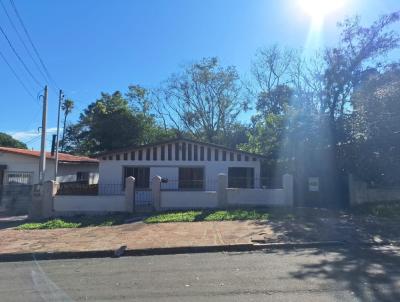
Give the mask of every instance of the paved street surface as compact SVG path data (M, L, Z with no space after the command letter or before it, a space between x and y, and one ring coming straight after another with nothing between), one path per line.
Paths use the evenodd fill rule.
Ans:
M400 301L400 253L398 249L388 248L352 250L331 248L326 250L316 249L246 253L225 253L127 257L116 259L90 259L18 262L0 263L0 301L164 301L323 301Z

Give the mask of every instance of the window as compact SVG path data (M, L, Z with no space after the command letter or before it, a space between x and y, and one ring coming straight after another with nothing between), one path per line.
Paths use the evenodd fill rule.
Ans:
M124 175L123 182L125 187L125 182L127 177L133 176L135 179L135 187L139 189L148 189L150 184L150 168L148 167L124 167Z
M214 154L215 152L214 156L215 154L215 161L218 161L219 159L219 150L217 149L215 149Z
M230 152L230 161L234 161L234 153L232 152Z
M103 155L102 160L107 160L107 158L108 157L104 156Z
M188 160L191 161L192 159L192 144L188 144Z
M226 161L227 156L227 152L224 150L222 153L222 160L225 161Z
M254 188L254 168L253 168L231 167L229 168L228 169L228 187L233 188Z
M168 144L168 160L171 161L172 159L172 144Z
M128 153L124 153L123 158L124 160L128 160Z
M182 143L182 159L183 161L186 160L186 143Z
M88 182L89 180L89 172L77 172L76 177L76 181L79 182Z
M111 155L109 155L108 159L111 160L113 159L113 156Z
M13 172L9 171L11 172L7 172L7 184L23 184L28 185L32 183L33 172Z
M237 161L241 161L241 154L237 154Z
M194 145L194 161L197 161L198 159L198 146L196 145Z
M120 154L116 154L116 160L120 160Z
M135 160L135 151L132 151L131 154L131 160Z
M143 150L139 150L138 153L138 160L140 160L140 162L143 158Z
M164 161L165 159L165 146L163 146L165 145L161 146L161 160Z
M207 150L207 160L210 161L211 161L211 148L208 147Z
M157 160L157 147L153 147L153 160Z
M179 143L176 143L175 146L175 160L178 161L179 159Z
M150 159L150 155L151 151L150 148L147 148L146 151L146 160L149 161Z
M246 155L245 157L245 161L249 161L249 156Z
M200 160L203 161L204 161L204 146L201 146L200 149Z
M198 167L196 168L179 168L179 189L189 189L202 190L204 187L204 168Z

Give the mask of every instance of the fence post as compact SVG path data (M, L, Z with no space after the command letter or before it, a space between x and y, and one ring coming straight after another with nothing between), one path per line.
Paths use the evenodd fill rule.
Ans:
M29 212L29 219L40 219L52 217L54 214L54 201L59 185L56 181L47 181L42 185L35 185L32 194L32 204L31 208Z
M135 195L134 197L135 191L135 178L132 176L128 177L127 176L125 183L125 211L131 213L133 213L135 209L134 206L134 201Z
M152 199L153 205L156 211L162 210L161 209L161 179L163 179L159 176L154 176L152 180L152 186L151 184L152 194Z
M284 174L283 177L283 182L284 196L285 204L289 206L293 206L294 204L294 191L293 176L289 174Z
M220 207L222 208L227 206L228 204L227 195L228 179L227 174L223 173L219 173L221 174L218 174L218 182L217 193L218 207Z

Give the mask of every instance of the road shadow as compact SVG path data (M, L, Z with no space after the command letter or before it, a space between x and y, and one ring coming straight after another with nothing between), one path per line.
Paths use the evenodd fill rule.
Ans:
M323 260L311 263L301 265L298 270L291 272L291 276L298 279L311 281L316 278L332 282L344 287L349 290L361 301L400 301L400 255L398 249L380 247L378 248L365 248L354 247L350 248L333 248L319 249L307 253L308 257L316 257ZM330 253L330 257L323 257L326 253Z

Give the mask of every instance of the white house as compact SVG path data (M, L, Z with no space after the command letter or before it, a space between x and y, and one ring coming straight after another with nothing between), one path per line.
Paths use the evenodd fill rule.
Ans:
M98 156L99 164L99 185L124 184L125 179L130 176L135 176L137 189L149 189L152 177L159 175L169 181L162 185L164 189L177 190L197 190L216 191L218 173L227 173L229 186L244 188L258 188L260 184L260 162L263 158L262 156L213 144L186 139L174 139L153 144L134 147L106 152Z
M40 152L36 151L14 148L0 147L0 185L15 184L34 184L39 182L39 162ZM58 182L65 182L86 181L90 184L95 184L98 180L98 160L86 157L69 155L70 154L59 153L59 165L57 179ZM46 154L46 167L45 180L54 180L55 158L48 151Z

